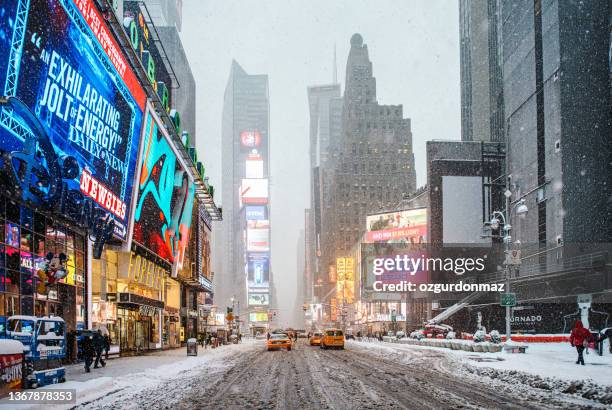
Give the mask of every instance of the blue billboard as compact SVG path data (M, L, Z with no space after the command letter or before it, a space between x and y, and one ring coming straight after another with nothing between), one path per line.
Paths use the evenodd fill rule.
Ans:
M266 207L264 206L247 206L245 207L246 211L246 219L247 221L252 220L265 220L267 219L266 214Z
M248 266L247 268L248 272L248 285L249 289L265 289L269 288L269 253L249 253L247 257L248 261L247 260Z
M22 200L37 206L47 207L83 223L83 209L91 208L93 213L114 221L114 235L126 240L143 111L146 97L102 17L91 0L17 0L1 3L0 8L0 94L15 97L33 113L34 125L7 106L0 108L0 148L2 152L1 167ZM24 173L24 168L37 170Z

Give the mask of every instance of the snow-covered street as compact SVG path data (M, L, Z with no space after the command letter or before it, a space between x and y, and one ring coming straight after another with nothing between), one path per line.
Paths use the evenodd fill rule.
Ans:
M309 346L301 339L292 351L266 352L264 341L250 340L238 345L223 346L217 349L200 350L198 357L186 357L185 348L143 356L110 360L107 366L85 374L81 366L68 367L68 381L53 388L72 388L77 390L77 405L62 408L103 409L171 408L176 409L216 408L321 408L344 409L369 408L535 408L602 407L612 391L609 381L598 376L609 377L610 370L606 355L597 362L588 360L583 373L566 371L572 352L562 357L558 367L553 367L545 374L537 375L548 353L544 346L531 350L529 354L506 357L502 354L486 356L486 361L473 360L483 355L463 355L441 349L377 342L347 342L345 350L324 350ZM524 373L516 370L531 371L525 364L534 362L534 372Z

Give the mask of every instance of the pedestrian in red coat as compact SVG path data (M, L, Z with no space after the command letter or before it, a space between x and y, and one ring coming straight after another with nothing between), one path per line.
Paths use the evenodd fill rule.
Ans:
M578 355L578 359L576 364L580 364L585 365L583 355L585 349L588 345L592 338L591 332L586 328L585 328L580 320L578 320L575 325L571 332L570 337L570 342L572 346L576 347Z

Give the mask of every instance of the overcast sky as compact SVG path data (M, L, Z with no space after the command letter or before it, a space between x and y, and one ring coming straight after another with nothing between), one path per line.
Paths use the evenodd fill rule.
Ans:
M303 228L304 210L309 204L308 124L309 118L306 87L331 83L333 78L333 50L336 43L339 80L344 91L345 68L351 34L359 32L368 46L377 83L377 99L380 104L403 104L405 117L411 117L418 186L426 183L425 156L425 141L435 139L460 139L460 107L458 3L449 0L183 0L183 24L181 36L197 83L197 141L199 157L203 157L208 175L217 189L221 189L221 117L224 91L232 59L236 59L249 74L269 74L270 101L272 254L271 260L278 296L281 320L288 324L295 313L297 257L304 257L296 254L299 230Z

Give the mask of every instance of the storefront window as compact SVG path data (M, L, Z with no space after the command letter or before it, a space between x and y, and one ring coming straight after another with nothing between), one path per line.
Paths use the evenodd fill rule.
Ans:
M23 296L20 298L21 302L21 314L24 315L34 315L34 301L33 297L29 296Z
M63 225L30 208L10 203L6 204L4 198L0 198L0 293L0 316L8 316L18 314L43 316L48 315L55 315L63 317L68 326L74 327L77 319L84 322L86 313L85 277L85 242L83 236ZM69 258L67 264L68 276L55 285L50 285L45 294L38 294L35 287L38 266L43 263L47 252L58 253L64 252ZM76 278L80 274L79 288L75 289ZM77 304L75 294L79 292L79 304Z
M4 295L5 309L5 316L9 316L16 315L20 314L19 303L19 297L15 295L6 294Z
M41 235L35 235L33 239L33 247L32 251L37 255L41 256L45 255L45 237Z
M22 229L20 239L21 251L31 252L33 247L33 243L32 232L28 230L24 229Z
M33 227L33 212L30 208L22 206L20 210L20 223L23 228L30 229L30 231Z
M20 278L19 271L13 270L9 270L7 269L5 273L5 284L6 292L18 295L19 293L19 286Z
M7 245L17 248L20 246L20 230L19 226L13 223L7 222L5 226L5 241Z
M21 276L20 290L21 295L33 296L33 276L31 272L29 272L23 271L20 276Z
M20 220L20 208L17 204L10 202L8 202L6 208L6 219L11 222L15 224L19 224Z
M47 315L46 308L46 302L40 300L36 300L35 305L35 315L38 317Z
M6 246L5 250L6 252L6 268L16 270L20 269L20 258L18 249L12 247Z

